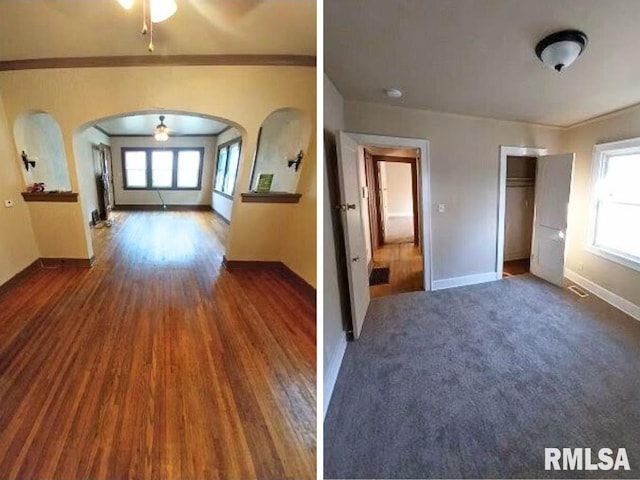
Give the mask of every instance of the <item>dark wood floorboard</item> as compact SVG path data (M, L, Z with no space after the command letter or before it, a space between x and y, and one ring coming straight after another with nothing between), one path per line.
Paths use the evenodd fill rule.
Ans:
M524 274L529 273L530 269L530 258L525 258L527 259L522 259L509 261L505 261L503 265L503 276L511 276Z
M293 478L315 478L316 434L315 307L277 268L228 271L221 267L227 228L215 215L202 212L117 212L112 227L93 231L96 262L93 268L43 268L0 297L0 478Z
M370 294L372 298L400 293L418 291L423 290L423 260L420 252L420 248L411 243L387 243L380 248L375 250L373 254L373 261L374 267L390 267L389 283L372 286L370 286Z

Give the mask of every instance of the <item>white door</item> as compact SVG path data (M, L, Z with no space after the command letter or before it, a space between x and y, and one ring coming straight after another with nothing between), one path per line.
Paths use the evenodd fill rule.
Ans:
M345 239L352 320L354 339L359 337L370 300L368 274L366 245L364 229L364 222L359 194L361 190L358 174L358 144L344 132L340 132L337 140L338 160L338 167L342 207L341 213Z
M573 164L575 153L563 154L538 157L537 164L534 223L530 272L535 275L559 286L563 285L568 206L570 193Z
M381 221L382 237L385 242L386 240L386 226L388 223L388 198L387 181L386 162L378 162L379 184L380 189L379 194L381 201L381 206L382 210L381 215Z

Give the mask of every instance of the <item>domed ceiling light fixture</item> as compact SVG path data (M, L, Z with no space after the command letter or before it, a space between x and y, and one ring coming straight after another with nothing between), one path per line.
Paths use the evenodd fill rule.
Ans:
M154 50L153 35L153 24L161 22L171 17L177 10L177 5L175 0L142 0L142 4L143 22L141 32L142 35L149 33L150 40L148 45L148 49L151 54ZM136 0L117 0L122 7L127 10L131 10Z
M535 51L537 56L547 67L552 68L559 72L574 63L587 46L588 39L585 33L577 30L565 30L549 35L538 42Z
M167 141L169 138L168 131L169 133L168 127L164 123L165 115L159 115L160 122L155 128L154 137L156 141Z

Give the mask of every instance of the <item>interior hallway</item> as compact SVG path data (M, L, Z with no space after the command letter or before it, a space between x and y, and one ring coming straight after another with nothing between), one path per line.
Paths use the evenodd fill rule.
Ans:
M289 277L276 268L226 271L221 265L227 226L210 212L131 212L115 214L113 228L94 230L96 262L93 268L42 268L0 296L0 471L5 478L315 478L316 426L316 388L315 305Z

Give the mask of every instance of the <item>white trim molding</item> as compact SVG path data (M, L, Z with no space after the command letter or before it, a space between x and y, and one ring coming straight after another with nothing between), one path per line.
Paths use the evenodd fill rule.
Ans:
M337 344L333 355L327 367L324 371L323 390L323 419L325 418L337 379L347 346L346 335L341 335L339 343Z
M636 154L640 151L640 138L633 138L624 140L594 145L589 190L589 212L585 250L608 260L635 270L640 272L640 260L632 255L599 245L595 244L599 198L597 185L604 174L606 169L605 165L609 156Z
M627 300L569 269L565 269L565 277L569 280L575 283L615 307L637 320L640 321L640 306L637 305Z
M417 138L398 137L363 133L344 132L350 136L361 146L396 147L419 148L420 155L418 172L420 177L419 188L420 204L420 236L423 254L423 280L424 290L428 291L433 289L433 273L432 264L433 260L432 247L431 220L430 175L430 145L429 140Z
M499 278L496 272L489 272L485 273L477 274L438 280L433 281L433 290L439 290L464 286L495 281L501 278L501 273Z
M499 192L497 214L498 216L496 262L496 270L498 279L503 277L505 230L506 200L506 190L507 156L528 156L539 157L547 154L547 148L536 147L504 146L500 145L499 172Z

